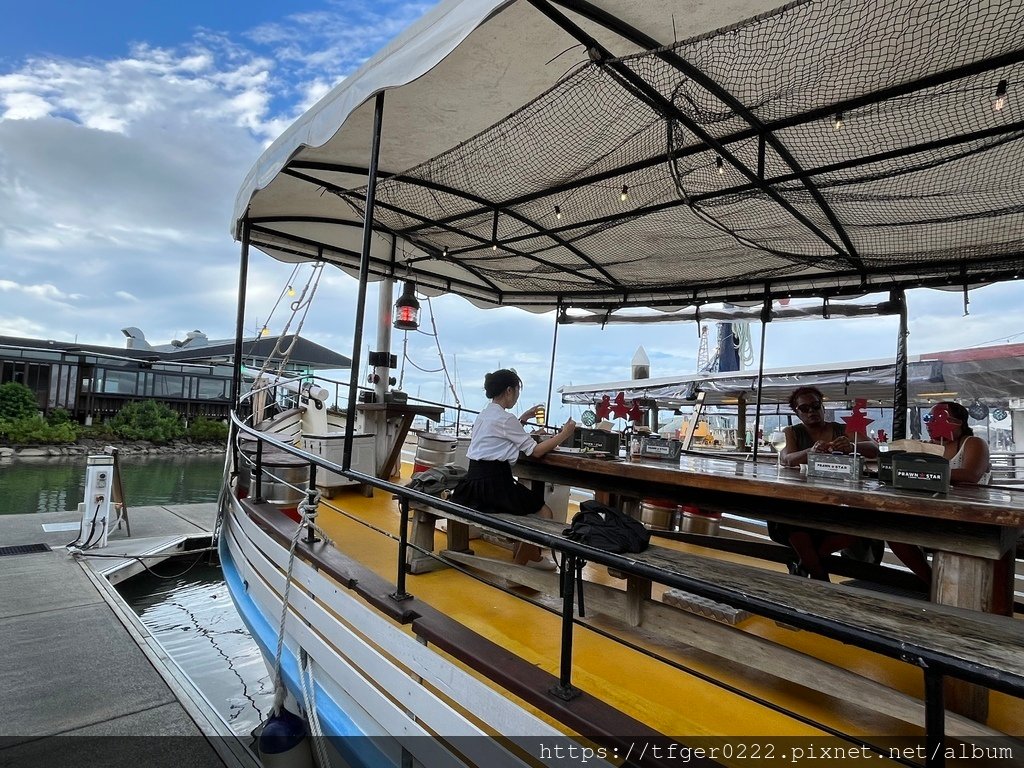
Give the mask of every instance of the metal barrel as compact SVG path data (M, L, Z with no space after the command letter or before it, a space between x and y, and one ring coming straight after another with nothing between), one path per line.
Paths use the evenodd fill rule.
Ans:
M707 535L717 535L719 531L721 518L721 512L713 512L703 511L698 507L684 504L680 509L674 529L679 531Z
M414 459L413 473L417 473L430 468L452 463L458 446L458 439L454 436L425 432L419 432L417 438L417 447Z
M665 530L671 530L677 515L678 505L671 500L651 498L642 499L640 507L640 521L652 529Z
M277 508L293 520L299 521L298 505L304 500L309 479L309 465L301 459L282 452L269 451L263 460L264 472L261 485L261 493L264 500Z

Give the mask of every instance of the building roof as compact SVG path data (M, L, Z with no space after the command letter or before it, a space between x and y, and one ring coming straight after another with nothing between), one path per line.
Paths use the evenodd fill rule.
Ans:
M908 362L908 401L919 404L947 399L970 403L978 401L989 406L1007 408L1011 402L1024 398L1024 345L1002 345L911 356ZM606 394L613 398L621 391L627 399L648 398L668 407L691 405L698 391L705 391L705 403L711 405L735 405L742 394L750 407L756 402L758 372L754 370L723 373L704 373L561 387L562 402L585 405L599 401ZM867 398L871 405L892 406L896 368L894 360L870 360L801 367L769 369L764 371L761 392L762 403L772 405L786 404L792 391L799 386L816 386L831 403Z
M4 347L54 351L68 353L77 353L144 362L162 362L186 364L230 364L234 354L234 342L229 340L208 342L197 346L176 347L171 346L140 348L123 348L62 341L0 336L0 357ZM295 341L289 357L290 364L315 370L346 369L351 366L351 359L307 339L291 335L282 337L281 349L286 349ZM247 359L256 358L264 360L274 352L278 339L268 337L243 342L243 357ZM273 359L280 359L279 353Z

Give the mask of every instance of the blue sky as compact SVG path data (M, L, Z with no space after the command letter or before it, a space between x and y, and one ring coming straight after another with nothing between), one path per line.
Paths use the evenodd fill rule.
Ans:
M139 326L153 343L166 343L196 328L217 339L233 335L238 249L228 231L237 187L262 150L302 112L432 4L397 0L297 0L291 3L249 2L3 2L0 44L0 334L123 346L122 326ZM483 373L501 366L516 366L527 383L523 406L545 399L553 319L509 310L481 311L454 297L432 301L442 349L468 406L481 407ZM655 377L694 371L698 342L697 328L683 324L663 327L562 328L554 385L625 379L636 347L645 345ZM912 354L1015 339L1024 333L1024 304L1018 283L973 291L968 317L960 294L922 291L909 295ZM894 318L776 324L769 327L767 365L786 366L893 357L896 323ZM332 273L320 287L331 298L308 318L302 334L345 354L351 353L352 313L333 311L356 294L354 280ZM257 254L252 263L246 326L253 332L265 321L292 269ZM407 367L406 391L439 400L443 395L439 377ZM410 338L411 359L423 369L439 367L434 339L418 334ZM376 310L375 291L371 290L369 329ZM278 316L268 319L274 331L284 321Z

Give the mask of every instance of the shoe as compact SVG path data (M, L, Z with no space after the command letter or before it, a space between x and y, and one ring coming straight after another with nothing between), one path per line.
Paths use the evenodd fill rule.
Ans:
M805 578L810 576L809 572L797 561L787 563L787 567L790 574Z
M555 571L557 567L554 561L547 557L542 556L542 559L529 561L524 564L528 567L547 572Z

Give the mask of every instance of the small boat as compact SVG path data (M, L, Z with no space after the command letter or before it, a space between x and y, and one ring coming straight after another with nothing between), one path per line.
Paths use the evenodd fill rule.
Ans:
M840 298L882 292L885 310L900 317L893 437L904 437L907 389L905 290L923 287L963 290L1020 276L1024 150L1016 85L1022 81L1024 6L970 0L921 6L909 0L701 4L678 0L445 0L302 115L258 160L240 188L233 223L245 271L252 247L279 260L333 265L359 281L351 376L344 425L302 426L320 416L310 396L285 430L273 431L234 416L231 450L239 478L248 466L253 479L223 495L220 553L230 593L279 682L279 695L306 718L321 760L343 765L670 765L681 757L719 764L828 755L904 762L920 748L928 765L941 765L949 749L1022 749L1024 661L1019 620L1003 586L1024 521L1022 497L1012 490L957 492L947 498L783 476L775 466L685 456L677 468L565 454L519 465L540 490L552 477L590 483L595 492L699 494L703 504L785 517L787 505L816 510L824 526L886 520L903 536L926 527L950 607L841 584L818 584L786 574L784 563L714 536L695 543L658 533L645 553L606 553L565 536L565 522L508 519L459 507L391 473L401 445L387 441L389 413L410 418L417 405L386 399L391 316L379 311L375 398L358 401L367 290L377 282L380 307L390 308L394 280L407 282L394 316L401 328L415 327L418 295L457 294L481 308L508 306L601 324L625 313L653 310L652 320L707 315L723 302L746 306L767 324L776 299L815 297L826 315ZM268 500L262 487L277 464L304 472L294 521ZM561 575L512 564L512 540L532 541L560 553ZM358 415L374 442L371 472L355 457ZM319 496L327 473L373 491ZM304 442L311 429L342 448L334 459ZM972 564L978 581L958 583L947 566Z

